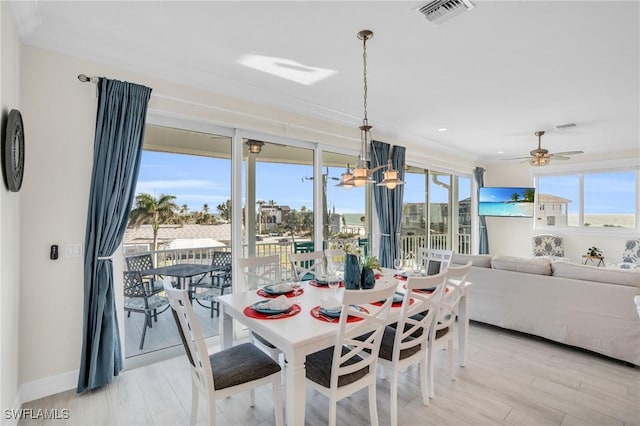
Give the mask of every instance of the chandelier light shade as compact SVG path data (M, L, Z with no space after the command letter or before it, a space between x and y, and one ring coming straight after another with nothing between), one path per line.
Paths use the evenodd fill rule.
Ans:
M335 186L340 187L341 187L348 190L349 189L353 188L355 186L353 182L353 173L348 164L347 163L347 167L345 172L341 175L341 179L339 183Z
M342 181L336 185L344 188L361 187L367 184L376 183L372 176L375 171L384 168L389 168L384 174L384 180L377 185L381 186L385 186L389 189L393 189L398 185L404 184L404 182L398 178L398 172L392 168L391 160L387 165L378 166L373 169L369 168L369 149L371 142L371 133L372 126L368 123L367 108L368 83L367 78L367 41L373 37L373 32L369 30L362 30L357 35L358 39L362 40L363 44L363 72L364 94L364 115L361 127L359 127L361 136L361 145L358 160L352 171L347 164L347 170L342 176Z
M261 152L262 147L265 143L261 141L253 140L249 139L246 143L248 147L250 153L255 154L260 154Z

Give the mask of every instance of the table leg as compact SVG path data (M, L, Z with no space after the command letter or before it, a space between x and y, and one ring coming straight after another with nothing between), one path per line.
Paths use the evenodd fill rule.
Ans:
M305 390L306 386L305 365L305 356L300 356L296 359L295 354L286 354L287 363L286 368L286 424L290 426L295 426L304 425L305 421Z
M459 366L466 366L466 344L468 337L469 320L468 313L468 298L467 294L468 290L466 290L462 296L459 302L458 323L458 340L458 346Z
M223 350L232 347L233 343L233 317L224 312L224 305L220 304L222 311L222 319L219 323L220 325L220 334L222 337L221 345Z

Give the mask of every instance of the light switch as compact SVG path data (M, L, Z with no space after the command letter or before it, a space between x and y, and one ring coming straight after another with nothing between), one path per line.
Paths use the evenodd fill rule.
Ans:
M82 248L81 244L65 244L65 257L81 257L82 255Z

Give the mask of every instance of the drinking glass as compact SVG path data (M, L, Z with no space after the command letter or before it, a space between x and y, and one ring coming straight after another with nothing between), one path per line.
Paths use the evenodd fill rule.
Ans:
M418 260L419 259L413 259L412 266L412 272L416 275L419 273L420 269L420 264Z
M333 296L335 297L337 288L338 288L340 279L337 275L338 266L335 262L329 261L327 265L327 269L328 275L327 279L329 287L332 291Z
M402 268L403 262L401 258L397 258L395 259L393 264L396 271L397 276L398 275L402 272Z
M303 282L301 281L293 281L291 284L292 289L293 287L295 298L295 303L297 304L299 301L299 295L303 288Z

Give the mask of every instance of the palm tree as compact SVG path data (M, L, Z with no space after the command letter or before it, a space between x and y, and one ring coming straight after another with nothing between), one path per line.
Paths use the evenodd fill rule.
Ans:
M140 193L136 195L135 206L130 212L129 219L129 227L137 227L143 224L151 224L153 232L153 251L157 251L157 238L160 225L169 222L175 217L176 213L179 209L178 205L174 201L177 197L172 195L162 194L156 199L153 195L146 193Z
M263 206L267 203L263 200L259 200L255 202L259 207L258 217L258 221L259 233L262 234L262 230L263 226L262 225L264 221L264 217Z

